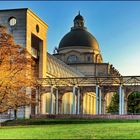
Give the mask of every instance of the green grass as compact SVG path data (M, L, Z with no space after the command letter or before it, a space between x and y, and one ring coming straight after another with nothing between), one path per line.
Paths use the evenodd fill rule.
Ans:
M83 120L69 119L65 120L59 119L47 119L46 121L46 125L42 125L42 124L38 125L10 126L6 126L0 127L0 139L20 139L18 138L27 139L137 139L135 138L140 139L140 121L136 120L97 120L99 119L91 120ZM27 121L37 122L39 123L39 121L45 122L45 120L29 120ZM25 122L22 120L16 120L18 121ZM52 122L54 123L50 123L51 122ZM85 122L87 123L82 123Z
M64 124L52 125L28 126L9 127L5 127L0 129L0 138L5 139L3 138L10 139L10 138L17 139L21 138L26 139L39 139L37 138L43 139L47 138L52 139L52 138L57 139L59 138L64 139L62 138L69 139L67 138L72 139L86 139L93 138L91 139L97 138L95 139L99 138L103 139L103 138L107 139L120 138L132 139L133 138L140 138L140 124L134 123L112 123L114 124L108 123L110 124L104 123L101 123L97 124Z
M44 125L48 124L46 125L51 124L83 124L98 123L132 123L139 122L140 124L140 119L89 119L77 118L73 119L75 118L71 119L70 118L66 119L59 119L57 118L53 119L47 118L49 119L21 119L10 121L8 121L2 124L5 125L11 126L14 125Z

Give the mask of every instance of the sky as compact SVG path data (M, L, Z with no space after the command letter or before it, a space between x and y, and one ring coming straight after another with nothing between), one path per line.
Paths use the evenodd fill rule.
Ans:
M48 24L47 43L48 52L53 53L54 47L58 47L60 41L64 35L70 31L70 29L73 25L73 18L78 14L79 9L81 13L85 20L85 25L90 33L92 33L97 40L101 51L104 62L112 64L122 75L140 75L140 1L0 1L0 9L28 8L29 8Z

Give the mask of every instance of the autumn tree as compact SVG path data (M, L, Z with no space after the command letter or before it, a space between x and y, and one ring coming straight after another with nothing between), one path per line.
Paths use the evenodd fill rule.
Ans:
M7 111L9 109L13 109L16 111L18 107L29 105L32 101L29 94L26 94L26 91L27 87L34 87L36 83L35 84L36 79L32 76L34 64L31 58L31 56L27 51L26 49L14 43L13 38L14 37L6 32L6 28L4 26L0 25L0 113Z

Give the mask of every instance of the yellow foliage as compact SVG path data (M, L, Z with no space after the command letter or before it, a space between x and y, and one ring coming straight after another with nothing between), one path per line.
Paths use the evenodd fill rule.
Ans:
M20 46L15 44L11 35L6 33L6 28L0 25L0 112L2 112L6 111L10 108L17 108L17 107L29 104L33 101L32 100L29 95L26 94L26 88L28 87L32 87L36 86L36 80L34 74L35 73L34 66L34 62L32 59L31 55L27 52L25 48L23 48Z

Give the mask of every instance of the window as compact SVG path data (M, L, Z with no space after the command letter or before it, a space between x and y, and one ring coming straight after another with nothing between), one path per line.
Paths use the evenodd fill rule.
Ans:
M78 62L78 57L75 55L70 55L67 59L67 60L69 63L73 63Z
M10 17L8 21L9 21L9 25L11 26L15 26L17 22L15 17Z
M36 32L39 33L39 25L36 25Z
M88 54L87 58L87 62L91 62L91 58Z
M31 48L31 55L35 58L39 57L38 56L38 52L37 49L36 49L32 47Z

